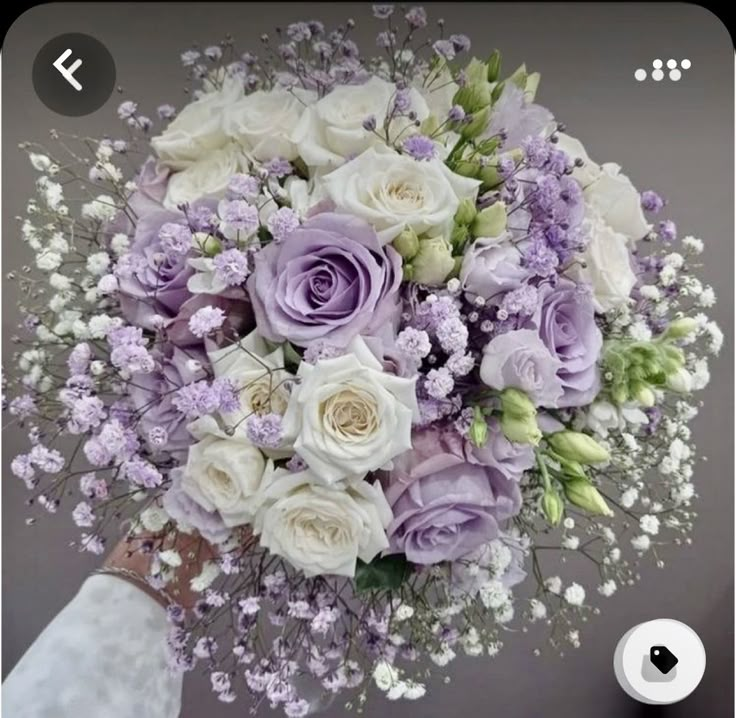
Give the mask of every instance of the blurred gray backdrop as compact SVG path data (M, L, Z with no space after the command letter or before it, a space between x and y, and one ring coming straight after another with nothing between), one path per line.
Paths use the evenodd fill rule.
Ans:
M619 162L640 189L654 188L670 200L669 213L682 233L703 237L706 247L702 277L716 288L720 301L713 313L728 336L721 357L712 364L712 385L701 395L705 406L693 426L703 460L696 471L700 515L691 549L665 549L666 569L647 568L638 586L617 593L582 633L582 646L561 659L549 651L536 658L531 651L546 640L544 629L509 634L502 652L494 659L459 659L449 667L450 684L435 676L429 697L415 704L391 704L376 695L365 712L367 718L400 716L497 715L507 718L566 715L572 718L619 718L646 714L719 717L733 715L733 313L733 165L734 149L733 44L724 24L707 10L692 4L443 3L424 3L433 20L444 16L448 32L468 33L475 53L484 59L496 46L502 50L506 71L523 62L543 74L538 101L551 108L572 134L581 138L594 160ZM52 114L36 97L30 81L35 54L49 38L65 32L87 32L104 43L116 59L119 85L150 115L163 101L182 107L184 76L178 54L193 43L213 44L231 32L239 49L260 51L259 35L291 21L315 18L333 26L351 16L357 21L354 37L371 55L378 26L367 3L57 3L37 6L18 18L4 41L2 63L3 150L2 247L4 272L19 268L31 259L20 239L17 220L33 190L34 175L16 144L23 140L44 141L50 128L97 136L118 134L117 95L95 114L75 120ZM3 674L7 673L40 631L74 593L97 559L77 554L66 545L78 533L67 514L44 518L33 528L26 527L23 485L7 471L7 463L22 446L20 432L8 425L3 431L3 574L2 578ZM674 617L691 625L705 642L708 664L702 685L679 706L643 707L624 695L615 682L611 659L617 640L635 623L659 617ZM182 718L245 716L247 706L218 704L201 675L188 676ZM633 70L650 67L654 58L692 60L681 81L636 82ZM12 347L7 342L18 321L13 284L3 281L3 359L7 368ZM324 715L335 717L345 715L340 702Z

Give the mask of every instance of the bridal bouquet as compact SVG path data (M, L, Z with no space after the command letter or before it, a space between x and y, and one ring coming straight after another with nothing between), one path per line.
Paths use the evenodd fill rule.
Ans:
M177 670L205 667L222 702L246 693L292 716L304 716L328 696L350 688L349 708L362 706L373 685L393 699L422 697L432 665L443 667L458 654L496 655L512 624L543 622L557 651L580 645L579 624L598 611L593 600L634 582L645 553L661 563L661 546L690 542L695 454L688 423L698 412L692 393L709 382L707 354L718 354L723 335L702 311L715 303L713 290L692 275L704 243L656 216L666 203L653 191L638 192L616 163L597 164L534 97L540 77L522 67L506 76L497 51L488 60L466 59L468 37L430 29L424 9L377 5L379 58L364 58L351 38L352 21L330 32L318 21L294 23L263 41L263 55L237 54L231 40L181 55L194 88L188 105L159 107L160 128L130 99L119 105L125 138L96 140L51 133L58 150L23 145L40 177L20 228L36 265L10 274L20 285L23 315L7 411L28 429L29 447L12 460L12 472L30 488L33 503L52 513L64 506L82 531L77 548L101 554L108 527L124 523L130 549L151 555L150 584L170 596L170 664ZM209 557L190 585L200 598L190 612L178 605L177 569L207 549ZM588 588L557 574L577 559L594 568ZM185 534L191 550L171 548Z

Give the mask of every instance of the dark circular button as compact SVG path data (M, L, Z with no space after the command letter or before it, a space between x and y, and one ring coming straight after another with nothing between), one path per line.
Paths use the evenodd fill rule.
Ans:
M115 63L111 54L103 44L93 37L80 33L67 33L53 38L44 45L35 58L32 71L33 86L39 98L49 109L62 115L75 117L89 114L100 108L108 100L114 89L116 77Z

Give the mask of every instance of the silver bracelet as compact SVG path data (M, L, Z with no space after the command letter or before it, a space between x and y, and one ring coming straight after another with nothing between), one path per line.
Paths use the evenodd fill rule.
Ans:
M103 566L93 571L94 575L109 575L121 577L129 580L130 582L144 586L152 592L159 595L165 599L167 605L179 604L164 588L157 589L151 586L144 576L131 569L121 567Z

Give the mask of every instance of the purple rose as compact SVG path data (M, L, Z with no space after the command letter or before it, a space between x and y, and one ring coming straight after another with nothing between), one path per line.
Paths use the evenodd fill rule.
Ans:
M563 394L563 384L557 373L563 366L562 361L552 354L534 329L520 329L510 331L495 337L485 346L480 371L481 380L488 386L501 391L511 387L524 391L537 406L555 407Z
M493 304L500 304L503 294L520 287L529 275L528 271L521 266L521 255L517 248L505 241L503 236L498 238L482 238L475 241L465 253L460 272L460 278L463 288L472 298L480 296L487 300L493 300Z
M488 435L485 445L481 448L472 445L466 450L469 460L496 469L510 480L519 481L525 471L531 468L535 462L534 449L529 445L512 442L505 437L498 419L490 417L487 422L488 428Z
M153 315L159 315L166 319L174 318L183 303L192 296L187 287L187 282L194 272L187 262L188 254L165 253L159 233L164 224L187 226L186 217L182 212L157 209L139 218L136 226L131 248L132 272L119 273L120 299L121 310L125 319L134 325L153 330Z
M602 349L602 334L595 321L593 300L587 287L577 285L570 280L561 278L554 287L547 284L540 287L541 305L531 322L537 328L540 337L553 356L561 361L562 365L556 372L561 381L564 393L557 403L557 407L575 407L589 404L600 391L600 378L597 363Z
M215 543L223 542L230 535L230 531L223 522L218 512L214 511L209 512L192 499L181 487L181 476L184 469L178 468L170 471L171 483L167 491L163 496L163 508L174 521L181 522L192 526L208 541Z
M400 255L391 247L382 247L373 229L364 221L344 215L325 213L313 217L293 232L282 243L272 243L256 255L254 270L247 283L259 330L266 338L275 341L287 340L304 347L314 340L323 339L340 346L345 346L358 334L370 334L396 319L400 310L398 291L402 276Z
M188 420L173 404L172 399L175 391L183 386L206 377L206 372L202 369L192 369L189 365L190 360L198 361L205 367L208 360L204 351L192 348L186 352L176 347L169 346L168 356L159 356L156 371L146 374L134 374L128 386L128 394L138 414L138 430L153 448L173 452L185 450L194 440L186 428ZM149 440L151 429L165 429L167 440L163 446L158 446Z
M521 504L521 495L517 481L506 476L495 467L482 465L468 459L467 443L452 429L429 428L415 432L413 436L413 449L396 459L384 493L395 517L387 529L392 552L405 554L408 560L418 564L432 564L459 559L499 535L499 522L518 514Z

